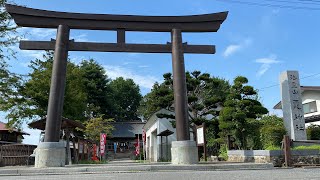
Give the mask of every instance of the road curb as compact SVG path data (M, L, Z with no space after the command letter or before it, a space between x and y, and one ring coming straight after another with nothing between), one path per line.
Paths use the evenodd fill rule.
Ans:
M85 167L81 166L80 167L74 166L54 168L41 168L27 167L23 169L22 168L2 169L0 167L0 176L17 175L15 176L26 175L40 175L47 174L45 175L64 174L91 173L111 173L138 172L161 171L202 171L235 170L243 170L274 169L273 165L270 163L259 164L247 163L242 164L238 163L236 164L211 164L205 165L207 164L187 165L173 165L169 164L163 165L143 165L123 166L117 165L119 166L109 165L95 167L89 166Z

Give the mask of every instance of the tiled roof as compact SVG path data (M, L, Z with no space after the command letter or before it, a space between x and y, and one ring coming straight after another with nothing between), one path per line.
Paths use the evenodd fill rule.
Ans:
M113 122L115 123L110 123L114 126L115 130L112 133L112 137L117 138L133 138L137 137L134 135L138 134L142 134L142 130L144 125L145 125L145 122Z
M62 118L61 129L70 128L76 128L85 129L85 126L80 122L63 117ZM35 121L34 121L28 124L31 128L37 128L35 129L45 130L46 122L46 117L43 118L39 120Z
M10 130L10 131L19 133L23 135L29 135L31 134L21 131L20 131L17 129L13 128L13 129L9 129L6 127L6 123L0 122L0 131L9 131Z

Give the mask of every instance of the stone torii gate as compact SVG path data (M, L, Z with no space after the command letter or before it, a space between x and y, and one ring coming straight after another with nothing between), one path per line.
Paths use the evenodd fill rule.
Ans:
M63 105L66 76L66 68L68 51L86 51L109 52L130 52L153 53L172 53L174 100L177 140L172 143L172 164L194 164L198 162L196 142L190 140L188 112L186 90L186 84L184 58L184 53L211 54L215 54L215 46L207 45L189 45L186 43L182 43L182 32L217 32L221 25L227 17L228 12L224 12L200 15L182 16L143 16L75 13L49 11L29 8L13 5L6 4L6 8L18 26L24 27L47 28L57 28L57 33L56 40L46 41L20 41L20 49L27 50L54 50L54 59L47 115L47 121L45 131L45 142L39 144L37 149L36 160L36 167L51 167L64 166L64 147L59 142L59 134L61 126L61 118L63 110ZM74 42L74 40L69 40L70 29L103 30L110 30L117 31L117 43ZM129 44L125 42L125 31L166 32L171 32L172 42L165 44Z

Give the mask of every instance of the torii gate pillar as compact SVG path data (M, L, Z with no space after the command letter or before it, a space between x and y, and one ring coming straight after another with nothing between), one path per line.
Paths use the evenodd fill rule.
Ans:
M67 25L59 25L55 44L54 58L53 65L49 98L48 105L46 125L44 142L40 142L36 150L35 163L35 167L41 168L44 167L61 167L65 166L66 155L65 144L64 142L59 142L60 137L61 121L63 109L64 96L66 80L67 63L68 53L68 45L69 41L70 29Z
M172 55L173 77L174 103L177 141L172 141L171 152L172 164L194 164L198 163L198 150L195 141L190 140L189 120L187 102L187 97L186 82L185 71L184 56L182 40L182 35L181 30L177 29L173 29L171 33L172 37Z

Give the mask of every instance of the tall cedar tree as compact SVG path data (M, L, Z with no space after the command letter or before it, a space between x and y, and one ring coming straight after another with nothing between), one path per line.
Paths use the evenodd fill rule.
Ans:
M95 61L92 59L88 60L90 61L84 60L80 63L80 68L82 72L83 76L84 87L87 95L87 108L85 114L88 119L101 116L106 117L111 117L107 115L109 115L111 110L111 103L112 103L108 95L111 91L110 86L109 88L108 84L110 81L110 79L108 79L105 71L104 68Z
M138 108L140 104L142 97L140 93L140 89L138 85L134 83L135 82L131 79L125 79L121 77L120 77L110 82L109 86L111 90L109 96L112 101L113 101L111 110L111 117L115 119L115 121L132 121L137 120L139 119L137 113Z

